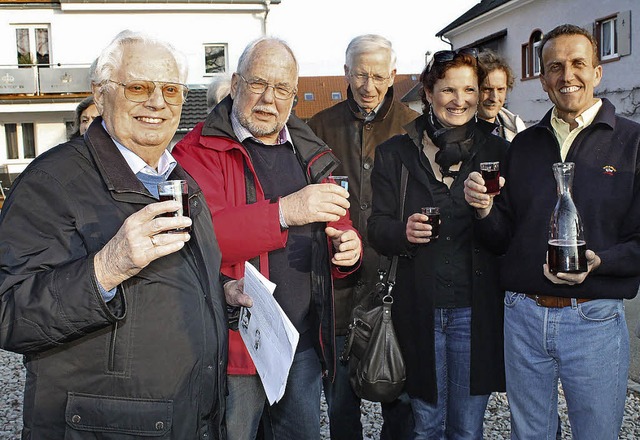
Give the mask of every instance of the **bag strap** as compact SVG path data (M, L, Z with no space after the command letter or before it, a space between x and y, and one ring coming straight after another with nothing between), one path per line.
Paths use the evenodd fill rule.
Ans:
M393 299L391 292L395 283L396 271L399 257L395 254L392 258L386 283L387 287L387 292L382 299L384 304L393 304ZM352 318L352 322L349 324L347 336L339 360L344 364L349 361L352 347L355 336L355 327L359 324ZM408 169L402 163L401 180L401 191L400 220L403 220L406 191L408 179ZM384 278L386 273L386 264L389 260L381 254L379 262L379 267L378 272L380 276L380 282L384 284Z
M407 186L408 180L408 170L403 162L401 165L402 170L401 173L401 182L400 215L399 214L400 220L403 220ZM391 266L390 266L388 279L387 281L389 285L389 294L391 293L391 289L395 283L397 266L399 257L397 255L393 256Z

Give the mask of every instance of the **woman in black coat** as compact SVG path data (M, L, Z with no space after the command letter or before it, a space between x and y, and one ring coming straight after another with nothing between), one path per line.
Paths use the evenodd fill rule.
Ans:
M374 249L387 256L400 255L394 296L393 319L407 366L407 388L414 413L416 439L481 439L484 413L491 391L504 391L503 340L503 294L497 284L497 258L474 238L473 211L464 200L464 181L471 171L479 171L481 162L503 161L508 143L480 128L475 116L477 106L480 74L475 50L437 52L422 74L424 114L406 127L407 134L394 137L377 148L372 178L373 210L368 222L369 239ZM439 236L435 238L421 207L439 207L441 218ZM400 221L400 193L402 164L409 172L404 212Z

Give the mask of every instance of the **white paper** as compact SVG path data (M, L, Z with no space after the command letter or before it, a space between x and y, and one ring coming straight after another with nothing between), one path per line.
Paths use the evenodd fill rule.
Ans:
M299 334L273 296L276 285L264 277L254 266L247 262L245 264L244 292L252 298L254 305L250 308L241 308L238 327L242 338L255 365L261 380L270 405L280 400L284 394L288 376L299 339Z

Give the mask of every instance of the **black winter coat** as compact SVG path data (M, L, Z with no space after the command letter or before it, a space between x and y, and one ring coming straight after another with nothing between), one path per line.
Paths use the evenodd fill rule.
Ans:
M36 158L16 180L0 216L0 348L25 354L26 378L23 439L124 439L147 437L162 439L224 439L224 398L226 389L227 321L224 294L219 277L220 255L209 211L198 186L178 164L169 178L188 180L192 225L191 240L179 251L154 261L135 276L118 286L116 298L105 304L95 282L93 256L114 236L127 217L156 200L135 176L99 121L92 124L84 138L62 144Z
M591 124L578 134L567 153L566 161L575 163L572 196L583 221L587 249L593 250L601 259L601 265L578 285L560 285L551 283L543 274L542 266L546 260L549 218L557 201L556 183L552 169L553 163L561 162L560 149L551 124L551 109L540 122L518 135L510 148L504 173L506 181L502 197L488 216L475 222L479 237L490 241L506 254L501 273L501 284L504 289L517 292L565 297L623 299L630 299L636 296L640 279L640 125L615 114L615 108L609 100L602 98L602 106Z
M387 256L400 255L396 284L393 290L394 302L392 315L407 368L406 389L410 396L420 398L435 404L437 400L434 336L434 305L435 275L432 262L439 256L431 243L415 246L406 239L405 229L408 217L425 206L435 206L427 173L433 173L428 160L422 151L422 140L426 121L424 115L405 127L408 134L392 138L377 149L372 179L373 195L373 211L368 223L369 242L380 253ZM476 396L504 390L503 323L503 293L498 287L498 258L481 245L473 236L471 243L472 279L471 378L471 393ZM502 139L476 129L471 159L471 170L479 171L479 163L486 161L503 161L509 144ZM409 172L403 221L399 221L401 164L405 165ZM460 174L452 186L461 185L470 171ZM474 216L474 209L468 206L469 216ZM449 239L441 234L438 240Z
M372 121L366 122L354 98L350 87L347 87L347 99L315 115L308 123L314 132L329 145L341 162L332 174L349 176L349 185L350 217L353 224L363 237L363 260L359 270L346 278L334 280L336 335L346 335L352 310L367 292L372 290L378 279L379 256L369 245L366 235L367 220L371 212L372 191L370 182L376 147L395 135L405 133L404 126L418 117L418 113L394 99L393 87L389 87L383 104Z

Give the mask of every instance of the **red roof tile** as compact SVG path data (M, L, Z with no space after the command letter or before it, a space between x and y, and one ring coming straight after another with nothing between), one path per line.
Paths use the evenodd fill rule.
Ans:
M294 113L303 120L308 120L320 111L330 107L341 101L346 99L346 95L347 83L344 76L315 76L313 77L300 77L298 83L297 102L293 109ZM419 74L397 74L394 83L395 100L399 100L419 82ZM313 99L305 99L305 94L312 94ZM339 93L339 98L332 99L333 93Z

